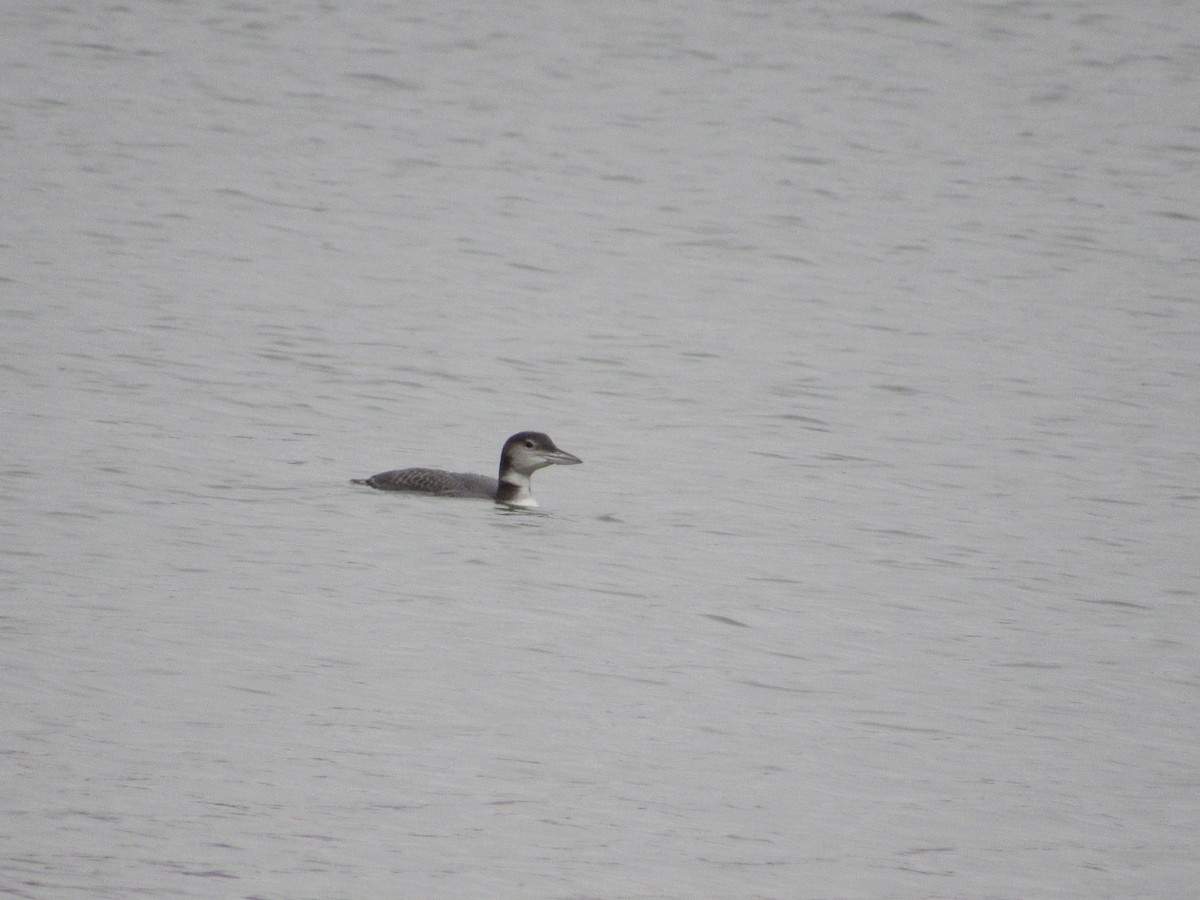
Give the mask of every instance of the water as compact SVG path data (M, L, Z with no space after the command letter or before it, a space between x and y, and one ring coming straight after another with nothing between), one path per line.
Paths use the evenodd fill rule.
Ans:
M270 4L137 4L9 9L2 14L4 453L0 493L4 735L0 886L15 897L1184 897L1193 892L1200 830L1197 574L1199 342L1195 11L1189 3L811 4ZM406 464L490 473L504 436L523 427L544 430L586 464L536 475L541 515L353 488L347 479Z

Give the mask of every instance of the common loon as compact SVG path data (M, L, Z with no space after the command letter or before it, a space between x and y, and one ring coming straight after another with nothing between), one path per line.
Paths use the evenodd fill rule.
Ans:
M464 497L490 499L497 503L518 507L538 507L531 491L531 476L534 471L550 465L571 465L583 463L581 459L558 448L547 434L531 431L523 431L508 437L501 451L498 479L467 473L457 473L427 468L409 468L383 472L364 479L352 479L352 483L365 485L381 490L417 492L449 497Z

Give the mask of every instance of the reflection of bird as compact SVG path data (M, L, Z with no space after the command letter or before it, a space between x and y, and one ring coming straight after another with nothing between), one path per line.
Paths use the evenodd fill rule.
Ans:
M366 485L377 489L425 493L439 496L481 498L512 506L536 507L537 503L531 492L531 476L534 471L550 465L570 465L583 463L581 459L558 448L547 434L525 430L506 439L501 453L498 479L475 474L450 472L438 469L412 468L387 471L364 479L353 479L352 483Z

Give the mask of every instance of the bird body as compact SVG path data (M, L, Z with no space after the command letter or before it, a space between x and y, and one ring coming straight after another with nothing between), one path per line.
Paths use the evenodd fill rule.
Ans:
M365 485L380 490L415 492L438 496L489 499L501 504L520 507L534 507L538 505L531 492L531 476L534 471L547 466L580 464L582 459L559 449L547 435L539 432L525 431L513 435L506 440L501 452L498 478L419 467L386 471L364 479L352 479L352 483Z
M352 483L366 485L377 489L425 493L438 496L495 499L499 483L496 478L468 473L459 473L436 469L415 467L379 473L366 479L352 479Z

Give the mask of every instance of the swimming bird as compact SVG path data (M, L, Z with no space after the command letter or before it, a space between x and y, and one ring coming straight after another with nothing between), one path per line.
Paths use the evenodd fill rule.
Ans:
M581 459L558 448L547 434L525 430L509 437L504 444L500 456L498 479L467 473L459 473L420 467L386 471L364 479L351 479L352 483L365 485L381 490L416 492L440 496L490 499L497 503L517 507L538 507L531 491L531 475L537 470L546 466L582 464Z

